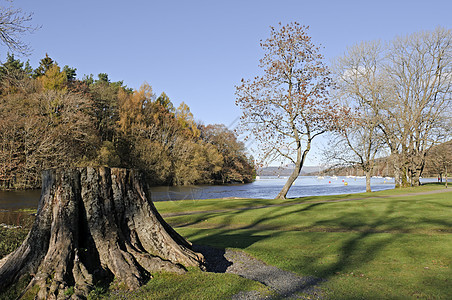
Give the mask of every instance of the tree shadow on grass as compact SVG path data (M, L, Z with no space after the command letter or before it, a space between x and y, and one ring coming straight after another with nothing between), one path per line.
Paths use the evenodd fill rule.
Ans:
M333 262L322 264L325 259L324 254L308 256L300 255L299 270L317 270L316 275L327 280L339 274L364 267L378 257L391 245L395 245L408 233L418 234L424 230L436 231L436 227L441 228L438 234L442 234L452 227L452 222L443 218L438 219L426 217L418 217L417 214L423 214L424 206L418 206L417 201L387 201L378 209L365 207L357 211L345 209L320 220L314 220L309 228L299 228L291 229L286 225L278 226L278 222L270 221L281 220L293 214L307 219L311 211L334 203L327 203L299 204L299 208L276 207L269 209L267 213L252 221L240 226L231 227L244 211L227 212L222 214L223 222L214 226L207 236L199 237L197 229L202 230L202 228L193 228L196 232L189 235L199 244L217 246L217 247L246 249L254 244L279 235L289 231L310 232L320 229L313 236L321 237L323 230L329 234L336 232L343 234L337 238L342 239ZM447 203L424 197L436 209L443 210ZM220 217L221 214L202 215L203 220ZM261 231L269 223L273 224L268 229L271 233ZM438 288L444 286L438 280ZM199 218L193 224L199 224ZM408 214L400 212L410 211ZM349 235L342 235L348 231ZM275 252L275 256L281 255ZM434 282L434 278L429 280Z

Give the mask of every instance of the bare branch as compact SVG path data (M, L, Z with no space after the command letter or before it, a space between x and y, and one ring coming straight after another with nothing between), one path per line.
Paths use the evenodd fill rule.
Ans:
M13 52L17 52L21 54L28 54L31 50L28 44L24 43L20 37L25 33L32 33L39 29L39 26L33 26L28 24L32 19L32 13L24 13L21 9L17 9L12 7L0 7L0 40L9 50Z

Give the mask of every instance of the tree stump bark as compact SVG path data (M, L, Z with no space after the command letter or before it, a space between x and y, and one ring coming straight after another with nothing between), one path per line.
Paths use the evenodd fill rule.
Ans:
M42 190L35 222L30 232L21 246L0 261L0 291L4 289L25 276L30 276L30 281L24 293L34 287L39 286L38 299L64 299L69 297L68 288L74 291L70 299L84 299L97 282L110 282L114 280L134 290L152 277L152 273L160 270L181 273L186 271L185 267L192 266L203 268L204 256L191 250L191 244L173 230L160 216L152 202L143 179L138 172L125 169L89 168L48 170L43 173Z

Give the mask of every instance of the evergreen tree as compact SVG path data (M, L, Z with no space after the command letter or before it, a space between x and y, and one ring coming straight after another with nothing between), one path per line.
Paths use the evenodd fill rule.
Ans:
M110 81L108 77L108 74L106 73L99 73L98 76L98 80L96 80L96 83L110 83Z
M33 69L30 64L29 60L27 60L26 64L25 62L24 70L25 74L29 76L30 77L31 77L33 73Z
M67 82L73 82L76 78L76 68L71 68L67 65L66 64L63 68L63 72L67 73L66 74L67 80Z
M85 74L82 80L82 82L86 84L88 86L92 85L93 83L94 85L94 81L93 74L85 75L87 74Z
M36 78L45 75L45 74L52 66L56 64L56 62L52 61L54 60L50 58L47 53L46 54L45 58L44 58L40 60L40 64L38 68L34 70L33 78Z
M18 59L15 59L14 54L12 54L8 53L7 56L6 62L0 67L0 73L1 75L6 74L13 70L22 70L24 64Z
M0 66L0 85L2 90L2 94L9 93L14 93L18 91L22 85L21 82L23 82L25 78L29 77L28 70L24 69L24 63L14 57L14 55L8 53L7 58L5 63ZM30 67L27 63L26 68Z

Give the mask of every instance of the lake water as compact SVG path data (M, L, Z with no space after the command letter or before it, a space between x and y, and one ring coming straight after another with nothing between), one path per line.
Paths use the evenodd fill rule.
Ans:
M243 198L275 198L286 182L287 178L267 177L261 177L254 182L249 184L209 186L168 187L156 187L151 190L153 201L162 201L186 199L188 200L199 199L224 198L236 197ZM314 176L300 176L294 183L288 193L289 198L296 197L326 195L344 194L365 192L365 178L327 177L320 179ZM372 178L371 185L373 191L385 190L394 188L394 179Z
M207 186L185 186L181 187L167 186L153 187L151 191L152 201L186 200L239 197L240 198L274 198L282 188L287 178L267 177L263 177L250 184L225 185ZM326 176L323 180L313 176L300 176L295 182L288 193L288 197L295 197L342 194L357 193L365 192L365 178L353 178L339 177L335 178ZM16 191L0 192L0 211L11 210L25 208L36 208L40 195L40 190L33 190L31 191ZM394 188L394 179L372 178L371 183L371 187L373 191L385 190ZM436 179L425 179L421 182L436 181Z

